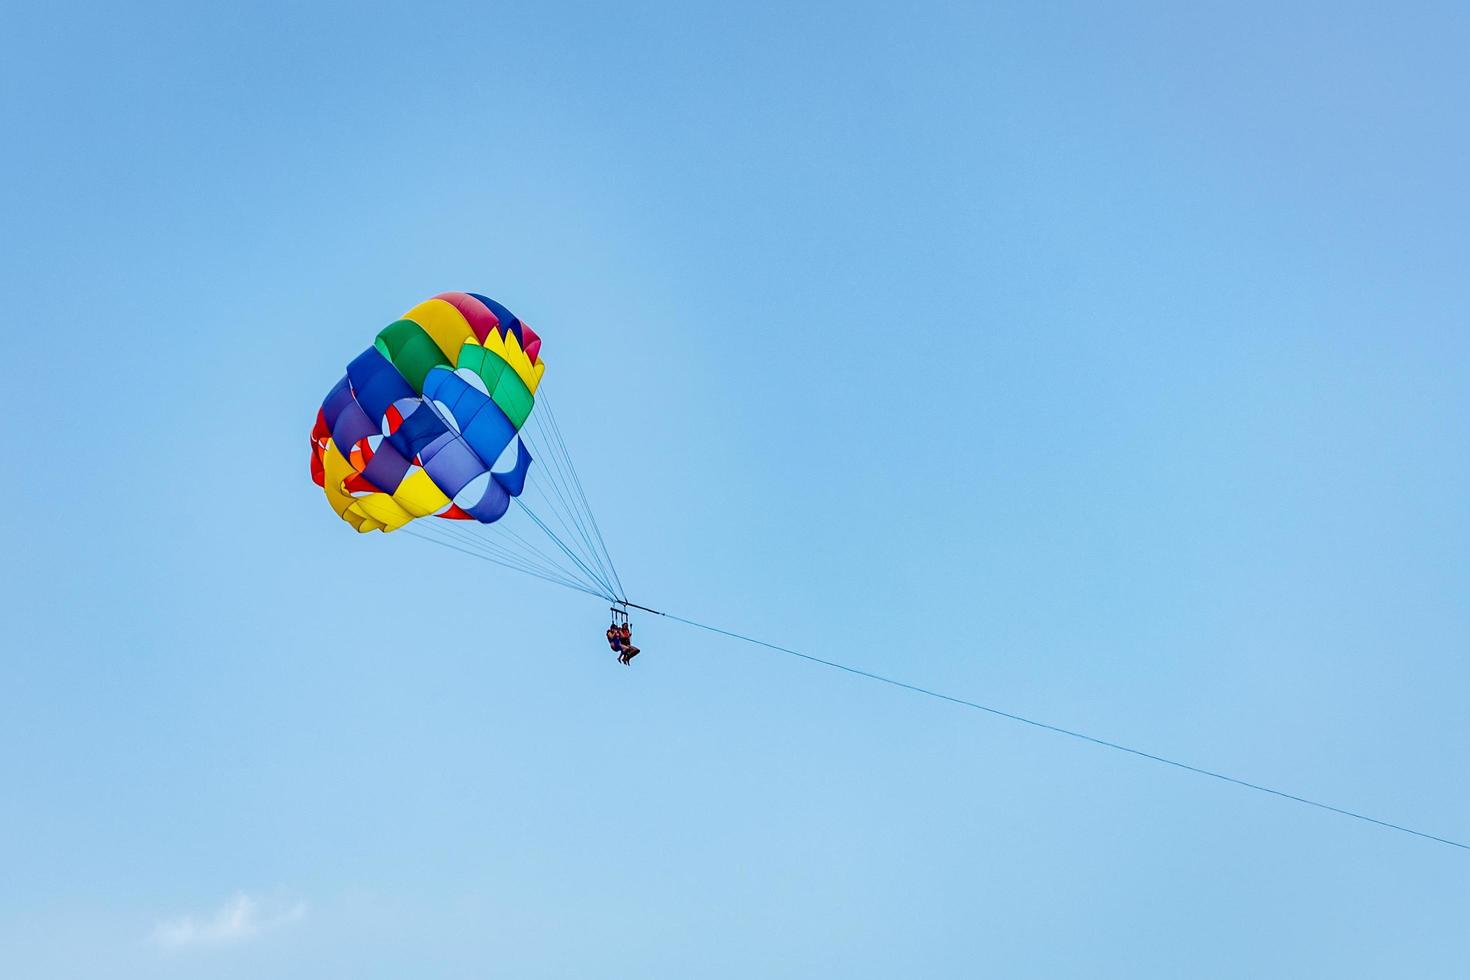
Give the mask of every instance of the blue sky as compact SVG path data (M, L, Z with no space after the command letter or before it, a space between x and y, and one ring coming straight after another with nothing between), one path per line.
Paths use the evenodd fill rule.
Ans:
M1 16L0 290L13 317L0 367L10 399L0 708L0 974L18 977L1460 977L1470 959L1465 854L1165 769L659 621L638 622L645 655L626 671L605 652L602 604L399 536L359 538L334 518L307 476L307 434L321 396L384 323L445 288L495 295L540 330L558 412L631 597L651 605L1462 840L1470 835L1466 636L1470 634L1470 277L1468 17L1453 5L863 5L177 6L12 4Z

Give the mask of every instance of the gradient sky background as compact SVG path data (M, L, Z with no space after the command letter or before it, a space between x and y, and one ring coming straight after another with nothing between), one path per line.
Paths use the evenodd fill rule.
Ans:
M767 5L107 5L12 3L1 12L0 292L12 316L0 365L8 400L0 748L0 975L19 978L512 978L1465 976L1470 966L1470 854L1216 783L645 617L635 669L612 663L600 603L406 538L353 535L307 478L307 435L320 398L383 324L440 289L486 291L540 329L560 417L632 597L651 605L1462 840L1470 836L1470 507L1470 135L1470 19L1455 5L1258 4Z

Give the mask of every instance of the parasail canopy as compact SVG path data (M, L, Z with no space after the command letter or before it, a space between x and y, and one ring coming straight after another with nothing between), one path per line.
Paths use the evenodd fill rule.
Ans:
M311 473L333 511L358 532L391 532L414 524L421 537L614 601L622 597L621 585L550 407L538 393L545 370L540 336L502 305L479 293L445 292L418 304L379 331L372 345L348 363L345 374L325 396L311 434ZM517 502L535 531L546 537L550 547L538 547L512 526L498 526ZM529 473L538 457L547 461L536 478Z

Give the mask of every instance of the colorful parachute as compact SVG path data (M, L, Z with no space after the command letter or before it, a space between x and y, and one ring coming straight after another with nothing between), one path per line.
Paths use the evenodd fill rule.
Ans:
M335 512L360 532L395 530L417 518L430 516L491 524L501 518L524 487L532 456L518 434L530 415L545 367L539 356L541 338L501 305L480 294L448 291L417 305L378 333L375 343L348 365L346 375L327 393L312 431L311 473ZM514 441L515 455L504 471L491 470Z
M445 292L414 307L379 332L373 345L348 364L346 374L325 396L311 435L311 474L335 512L359 532L396 530L415 523L404 533L551 582L614 601L623 594L622 585L546 394L538 391L544 373L539 336L499 303L477 293ZM526 524L505 519L514 501ZM540 462L537 479L527 481L534 451ZM444 520L414 522L430 516Z

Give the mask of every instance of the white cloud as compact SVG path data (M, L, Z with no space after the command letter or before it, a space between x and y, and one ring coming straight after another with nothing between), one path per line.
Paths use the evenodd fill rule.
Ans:
M209 917L188 915L163 921L156 924L149 938L154 945L167 950L234 945L253 939L265 932L300 921L306 915L306 903L299 901L289 903L263 902L243 893L237 893Z

